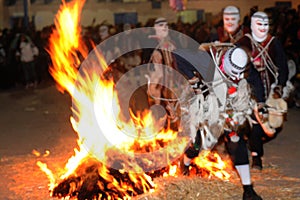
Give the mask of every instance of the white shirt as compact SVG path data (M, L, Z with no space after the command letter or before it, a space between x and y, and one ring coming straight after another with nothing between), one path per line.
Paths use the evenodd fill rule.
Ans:
M30 62L34 60L34 56L37 56L39 52L38 53L38 48L32 44L28 42L21 42L20 45L20 52L17 52L17 55L21 56L20 60L23 62Z

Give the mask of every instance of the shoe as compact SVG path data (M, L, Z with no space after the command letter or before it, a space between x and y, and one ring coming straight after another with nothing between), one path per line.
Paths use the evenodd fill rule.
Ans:
M183 155L180 159L180 164L179 162L180 167L179 165L180 169L180 173L185 176L189 176L190 172L189 174L189 166L185 165L184 162Z
M258 195L257 194L254 190L253 187L253 185L243 185L244 192L243 193L243 200L262 200L262 198Z
M183 166L181 170L182 170L181 173L181 174L185 176L189 176L190 172L189 170L189 166L187 166L183 164Z
M253 156L252 159L252 167L253 169L262 170L263 166L262 168L262 161L261 157L257 156Z

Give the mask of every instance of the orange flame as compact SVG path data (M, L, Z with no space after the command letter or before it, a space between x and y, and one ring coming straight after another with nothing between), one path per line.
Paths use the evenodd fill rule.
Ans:
M51 35L49 40L50 42L49 53L51 57L57 59L52 59L53 65L50 69L50 72L53 77L61 87L60 90L66 89L70 93L72 93L74 87L74 83L77 78L78 67L81 61L79 54L86 58L88 54L87 46L80 40L80 35L81 29L79 25L80 21L80 16L85 0L81 1L73 1L67 4L63 1L59 11L58 12L54 23L56 28Z
M176 177L178 173L177 170L177 168L178 170L177 165L171 165L168 171L169 172L164 172L163 175L163 177L171 176Z
M219 179L228 180L230 177L230 175L226 170L230 169L231 167L230 163L226 163L226 162L222 160L218 153L209 151L202 151L198 157L193 161L199 168L205 169L209 171L209 175L211 176L212 175L219 178Z
M79 0L68 3L64 2L56 16L55 24L55 28L49 39L50 45L48 51L52 60L52 65L50 69L50 73L58 84L58 89L62 92L66 91L72 96L73 102L73 115L70 119L73 128L78 134L78 148L74 149L75 155L69 159L60 178L62 180L76 174L79 166L89 157L95 157L104 164L107 160L106 153L109 149L113 150L115 146L119 146L124 152L129 152L127 156L131 157L134 155L129 153L134 151L134 145L139 137L128 137L123 130L132 132L136 132L136 123L131 121L127 124L122 123L122 131L117 125L111 109L107 109L108 105L112 105L116 107L117 117L120 115L118 106L119 104L116 92L114 90L114 82L111 80L106 80L99 77L99 70L94 66L88 70L84 67L81 73L79 67L84 59L88 56L88 50L80 38L80 13L83 7L85 1ZM127 163L132 171L127 174L131 181L141 186L145 193L155 186L151 178L145 174L139 174L133 173L143 171L136 163ZM111 187L116 187L124 197L128 196L127 192L132 191L131 196L135 190L124 182L118 182L109 172L108 168L103 165L97 169L99 174L105 180L111 183ZM46 173L49 178L51 191L57 185L57 181L52 173L44 163L38 161L37 165ZM100 72L107 70L107 65L101 54L96 52L97 57L100 64ZM141 124L146 123L151 125L151 119L148 117L140 120L135 118ZM145 143L139 145L149 145L155 143L152 141L144 141ZM174 138L174 133L170 133L168 138ZM101 183L97 184L101 189ZM171 139L164 139L168 141Z
M68 3L63 2L56 16L55 23L55 28L49 39L50 45L48 51L52 60L52 65L50 68L50 72L58 85L58 89L62 92L66 91L72 96L73 104L73 116L69 118L73 128L78 135L78 148L74 149L74 155L68 161L63 172L59 176L62 181L73 175L79 174L78 167L89 158L95 158L102 163L111 163L113 158L120 156L128 163L121 163L128 166L118 170L118 173L124 173L124 170L129 170L128 175L129 179L134 183L140 185L144 193L149 191L156 185L152 182L152 178L144 173L142 168L136 162L129 162L135 159L135 152L141 153L154 152L158 152L148 157L143 154L140 154L144 165L153 164L153 158L157 160L157 156L164 155L167 163L169 164L169 155L177 157L182 154L188 142L189 138L182 138L179 143L172 142L177 136L177 132L163 127L159 124L154 123L150 110L148 113L138 113L136 116L131 113L132 120L125 123L122 119L119 105L118 94L114 89L115 85L113 80L104 79L101 75L108 67L100 52L95 52L98 61L95 67L92 62L90 67L85 69L82 61L88 57L88 49L82 41L80 37L80 16L85 0L76 0ZM125 182L119 181L109 173L109 169L104 164L97 167L97 173L106 181L110 183L110 186L116 188L126 198L135 193L133 187ZM48 175L50 183L49 185L51 192L58 182L47 165L39 161L37 165ZM204 165L201 157L202 166L223 170L222 166L210 166L209 161ZM167 174L175 176L176 172L177 166L172 166ZM226 173L222 171L220 176L217 171L212 173L217 176L227 177ZM98 187L103 188L102 183L98 181ZM110 109L108 105L112 105L114 109ZM165 119L162 118L160 122L163 123ZM147 138L148 135L156 136ZM129 196L128 191L132 192ZM131 133L130 136L125 133ZM126 154L118 155L125 152Z
M47 176L49 180L50 181L49 186L50 191L52 191L55 186L55 181L56 183L55 177L51 170L49 169L48 168L47 164L43 163L39 161L38 160L37 164L40 168Z

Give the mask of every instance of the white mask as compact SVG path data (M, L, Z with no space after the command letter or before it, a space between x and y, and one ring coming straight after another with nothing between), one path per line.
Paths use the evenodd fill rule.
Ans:
M267 38L269 30L269 21L268 16L266 13L259 11L255 13L254 13L252 17L251 18L251 26L252 36L254 40L258 42L262 42Z
M231 34L235 32L239 26L240 16L239 9L237 7L233 6L227 6L223 11L223 18L224 28L226 32L231 33Z
M162 39L168 36L168 32L169 30L167 21L163 18L158 18L155 22L154 28L156 33L156 36L158 36L158 38Z

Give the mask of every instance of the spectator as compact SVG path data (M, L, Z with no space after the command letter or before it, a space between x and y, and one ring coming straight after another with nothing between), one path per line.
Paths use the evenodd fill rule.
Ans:
M0 35L0 87L3 88L1 87L6 87L7 85L7 69L6 65L7 61L7 54L5 50L4 45L2 43L2 38Z
M20 39L20 44L18 50L17 48L16 56L20 59L21 63L21 66L24 74L25 84L25 88L27 89L30 87L36 87L38 82L37 71L36 73L35 64L35 57L38 56L39 52L37 47L33 44L34 43L29 41L28 36L21 34Z
M141 58L140 54L141 52L141 48L139 42L138 37L136 32L132 32L132 28L130 24L127 23L123 25L123 28L124 32L118 37L120 37L118 41L118 47L120 48L121 58L120 58L123 62L124 63L124 67L128 70L132 69L132 68L141 64Z
M5 63L6 63L6 52L4 47L0 39L0 67L4 67Z
M99 31L98 29L100 38L99 44L100 42L101 51L107 63L109 63L113 60L114 54L114 41L109 39L111 35L109 31L110 26L107 24L102 24L101 26L100 24ZM97 44L98 46L98 43Z

